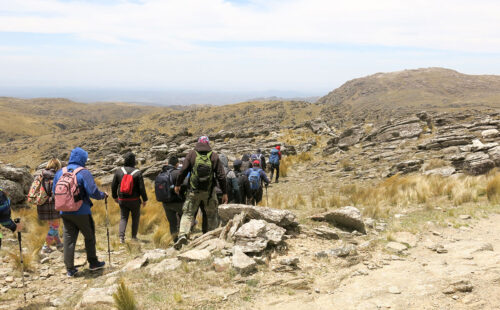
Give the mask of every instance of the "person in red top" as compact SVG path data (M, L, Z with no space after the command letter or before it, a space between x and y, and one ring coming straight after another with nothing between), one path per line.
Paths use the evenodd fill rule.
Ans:
M276 148L279 152L278 153L280 161L282 159L282 155L280 149L282 148L279 146L280 145L276 146Z

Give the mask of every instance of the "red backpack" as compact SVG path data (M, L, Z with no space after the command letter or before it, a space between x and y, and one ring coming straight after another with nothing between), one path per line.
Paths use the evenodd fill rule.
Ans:
M55 210L60 211L67 212L78 211L82 205L83 201L80 196L80 192L77 179L77 173L84 169L83 167L79 167L73 171L69 172L66 166L62 170L62 174L57 183L54 192L55 206Z
M139 170L135 170L130 174L128 174L126 170L123 166L121 169L123 173L124 174L120 184L120 193L124 195L132 195L134 186L134 182L133 177Z

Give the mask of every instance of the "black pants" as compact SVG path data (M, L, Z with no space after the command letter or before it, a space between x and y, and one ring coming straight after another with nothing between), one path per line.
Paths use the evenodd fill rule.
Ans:
M180 220L182 216L182 211L183 203L181 202L165 203L164 201L163 206L167 219L169 223L170 234L173 236L177 235L179 231Z
M96 254L95 223L91 215L83 215L63 214L62 216L64 227L63 231L64 259L67 271L74 268L74 252L79 232L81 232L84 237L87 260L92 265L96 264L98 261Z
M251 194L251 197L248 203L251 205L256 205L262 201L263 195L263 190L261 186L258 190L253 190Z
M124 239L129 216L131 213L132 221L132 232L131 234L132 238L136 238L137 236L140 218L140 210L141 200L135 201L120 201L119 206L120 204L120 209L121 217L119 227L119 237Z
M270 179L272 181L274 173L275 170L276 172L276 182L278 181L279 177L279 164L277 165L271 164L271 168Z

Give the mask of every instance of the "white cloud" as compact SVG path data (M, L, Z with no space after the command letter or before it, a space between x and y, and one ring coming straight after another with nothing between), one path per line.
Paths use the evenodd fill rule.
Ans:
M122 40L138 40L150 43L163 42L171 48L186 47L197 41L275 41L337 43L419 47L463 51L497 52L500 48L498 17L500 13L500 4L496 1L461 1L451 0L437 1L363 0L343 1L321 0L261 1L254 5L237 5L219 0L189 0L179 1L147 0L140 4L123 2L115 5L103 5L76 1L62 2L51 0L2 0L0 11L12 13L0 17L0 31L21 32L64 33L75 34L85 38L94 38L99 41L118 42Z
M357 0L345 1L323 0L256 0L247 5L239 5L220 0L143 0L141 4L124 1L106 5L82 1L28 0L0 0L0 32L17 32L70 35L92 43L85 47L73 46L71 42L61 42L56 46L19 47L10 42L0 42L0 83L25 83L49 85L71 83L75 85L138 86L233 89L329 89L350 78L379 71L387 71L427 65L448 66L473 70L475 62L479 65L477 71L492 73L500 71L500 64L496 57L500 48L500 32L499 27L500 5L499 1L429 0ZM493 53L487 66L484 61L467 56L471 53ZM202 43L226 42L220 46ZM381 50L377 46L387 47Z

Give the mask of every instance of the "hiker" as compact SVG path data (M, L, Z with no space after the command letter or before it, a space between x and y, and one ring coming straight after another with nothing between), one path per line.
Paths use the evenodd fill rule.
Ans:
M276 172L275 184L279 182L279 172L281 156L280 146L279 145L272 149L271 151L269 159L270 166L271 170L270 179L272 181L275 170Z
M55 245L57 250L63 250L63 244L60 239L59 232L61 214L55 210L55 202L52 193L54 176L62 167L61 163L57 158L53 158L47 163L46 167L34 181L30 189L28 196L28 201L37 205L37 209L38 219L41 221L47 221L47 225L49 226L49 230L42 248L41 253L48 254L52 252L51 246Z
M267 167L266 164L265 156L262 154L261 149L257 149L257 152L251 156L251 160L252 164L255 160L258 160L259 162L259 167L265 171Z
M201 201L204 201L205 212L206 216L203 221L207 221L207 232L215 229L218 225L218 208L217 199L215 191L215 181L217 178L222 194L222 202L227 204L228 198L226 188L226 182L224 170L217 154L213 152L209 144L209 137L203 136L198 139L194 149L190 151L186 157L179 177L176 182L175 191L179 195L183 179L191 172L188 192L183 208L183 214L181 220L178 239L174 246L178 250L188 242L188 235L190 232L192 220L199 206Z
M142 197L142 206L146 207L148 198L147 195L142 174L139 170L135 168L136 163L135 154L129 152L124 155L124 166L116 170L112 182L112 196L115 202L119 204L121 217L119 227L119 233L120 243L125 243L125 233L128 221L129 215L131 215L132 221L132 227L131 234L132 240L137 240L137 236L140 218L141 199Z
M256 205L262 200L263 194L262 184L264 181L266 188L270 182L264 170L260 168L260 163L258 160L254 160L252 168L248 169L245 173L249 181L251 190L252 192L250 200L250 204Z
M23 229L23 224L20 222L17 223L12 220L11 215L11 202L3 188L0 187L0 224L13 232L17 232ZM0 248L1 250L2 240L3 236L0 230Z
M252 167L252 163L251 160L250 155L246 154L244 154L241 159L242 163L241 167L241 171L245 172L246 171Z
M179 168L180 164L179 159L175 156L171 156L168 161L168 164L163 167L161 172L157 177L155 181L155 192L157 200L162 202L163 206L169 225L170 233L175 243L178 238L179 227L182 214L182 209L187 189L188 178L186 177L181 186L181 189L179 195L175 194L174 188L180 174L180 170Z
M107 198L108 194L99 190L91 173L85 167L88 157L88 153L81 148L77 147L71 151L68 166L58 171L55 175L53 183L53 193L55 200L56 210L76 209L76 211L61 211L61 215L64 227L63 233L64 255L64 260L68 277L74 277L78 271L74 264L74 253L79 231L84 237L86 253L90 271L104 268L105 263L98 260L96 253L95 225L91 211L92 203L90 198L100 200ZM71 189L76 186L77 191L75 196L68 198L68 194L73 194L67 189ZM76 184L72 181L76 173Z
M245 171L241 170L242 164L242 160L235 160L233 163L233 168L235 176L237 181L235 185L234 181L228 184L229 202L232 203L242 204L246 204L248 199L250 199L252 193L248 179L245 174Z
M226 184L228 196L228 201L230 200L231 192L232 189L231 185L235 182L237 182L235 174L229 167L228 157L224 154L219 154L219 159L223 167L226 178ZM218 183L217 181L216 184L216 192L219 204L222 204L222 192Z

